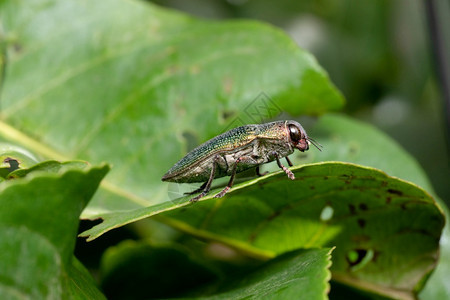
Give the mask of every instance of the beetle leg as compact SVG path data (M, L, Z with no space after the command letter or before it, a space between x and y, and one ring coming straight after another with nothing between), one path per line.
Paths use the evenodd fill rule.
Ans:
M218 198L219 198L224 196L231 188L233 184L235 176L237 169L237 164L243 159L242 157L237 159L233 167L232 173L231 174L230 179L226 187L220 192L213 197Z
M205 182L197 189L191 192L187 192L183 194L185 195L191 195L196 194L202 191L203 191L206 186L208 182L207 180L206 182Z
M295 178L294 174L287 168L283 165L282 164L279 158L279 157L278 153L274 152L272 152L276 160L279 167L280 168L284 171L291 180L294 180Z
M285 158L289 166L292 167L293 165L290 159L288 159L290 158L286 156Z
M213 161L213 164L211 170L210 176L204 187L203 191L198 195L197 196L190 199L190 202L195 202L206 195L210 190L212 182L215 176L216 169L217 163L219 156L216 156Z
M261 173L260 174L260 169L258 165L256 168L256 175L260 177L265 175L268 174L268 171Z

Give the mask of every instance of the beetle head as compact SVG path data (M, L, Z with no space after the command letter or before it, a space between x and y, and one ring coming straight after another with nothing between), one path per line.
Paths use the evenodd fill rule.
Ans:
M286 128L288 132L289 138L289 140L293 146L302 152L303 152L309 149L309 145L311 144L315 146L319 151L321 151L320 147L321 145L310 138L308 137L306 132L302 126L298 122L294 121L287 121L286 124Z

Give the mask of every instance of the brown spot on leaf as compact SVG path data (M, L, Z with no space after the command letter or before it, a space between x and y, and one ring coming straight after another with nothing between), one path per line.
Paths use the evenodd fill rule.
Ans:
M359 226L359 227L364 228L366 224L366 221L364 219L360 218L356 220L358 221L357 222Z
M236 112L232 110L223 110L222 113L222 117L224 121L225 119L225 121L236 115Z
M230 94L232 92L233 84L233 79L229 77L225 77L222 82L223 90L226 94Z
M21 44L16 42L13 44L12 45L14 52L18 53L22 52L23 48Z
M351 144L349 148L349 153L353 155L357 154L359 150L359 148L357 144Z
M363 210L365 210L363 211L368 210L368 208L367 204L363 203L360 203L359 205L359 209Z
M356 208L353 204L349 204L348 206L351 214L352 214L352 215L356 213Z
M399 196L403 196L403 192L402 192L398 190L393 189L389 189L386 191L392 194L398 195Z

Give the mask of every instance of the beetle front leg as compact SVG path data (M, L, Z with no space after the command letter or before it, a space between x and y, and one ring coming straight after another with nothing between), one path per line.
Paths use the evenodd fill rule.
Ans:
M294 174L287 168L283 165L282 164L279 158L279 157L278 153L274 152L272 152L272 153L275 158L277 162L277 164L287 175L291 180L294 180L295 178Z
M285 158L289 166L292 167L293 165L293 164L287 155Z

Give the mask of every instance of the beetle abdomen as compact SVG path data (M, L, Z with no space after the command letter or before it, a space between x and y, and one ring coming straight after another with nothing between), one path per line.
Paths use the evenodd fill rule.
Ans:
M207 141L191 151L171 168L162 178L163 181L192 182L199 182L209 178L209 177L214 156L220 154L235 150L237 148L242 147L250 143L256 138L254 125L246 125L230 130ZM226 170L222 170L223 175L215 177L221 177L227 175ZM193 170L203 166L202 172ZM190 176L194 175L195 178L184 179L184 177Z

